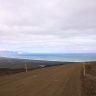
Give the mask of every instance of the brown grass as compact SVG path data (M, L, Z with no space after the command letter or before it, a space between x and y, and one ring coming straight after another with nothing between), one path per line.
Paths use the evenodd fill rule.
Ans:
M26 71L23 69L11 69L3 68L1 69L0 70L0 76L2 76L14 74Z
M83 92L84 94L82 95L87 96L96 96L96 62L89 62L91 63L87 62L86 65L85 69L86 67L86 75L83 80Z

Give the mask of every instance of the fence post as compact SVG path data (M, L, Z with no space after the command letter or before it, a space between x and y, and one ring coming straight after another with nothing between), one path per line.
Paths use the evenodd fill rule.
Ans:
M83 63L84 73L84 78L86 74L85 63Z
M25 69L26 71L24 72L27 72L27 65L25 61Z

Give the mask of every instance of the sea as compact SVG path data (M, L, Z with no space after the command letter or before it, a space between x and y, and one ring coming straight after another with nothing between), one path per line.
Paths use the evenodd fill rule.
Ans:
M92 61L96 61L96 53L23 53L21 54L0 54L0 57L17 58L20 59L25 59L36 60L40 60L53 61L57 61L72 62L81 62Z

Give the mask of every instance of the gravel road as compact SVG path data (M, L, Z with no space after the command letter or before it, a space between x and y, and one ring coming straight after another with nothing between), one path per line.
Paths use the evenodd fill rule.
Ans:
M24 72L10 75L2 76L0 78L0 96L81 96L81 78L80 80L82 65L80 64L68 64L70 65L65 65L50 67L39 69L33 70L26 73Z

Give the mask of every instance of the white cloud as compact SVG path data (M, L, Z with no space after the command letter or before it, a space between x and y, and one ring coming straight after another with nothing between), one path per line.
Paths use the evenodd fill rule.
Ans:
M46 0L0 0L0 46L2 50L18 50L22 51L41 52L76 52L96 52L96 43L95 45L96 39L96 1L94 0Z

